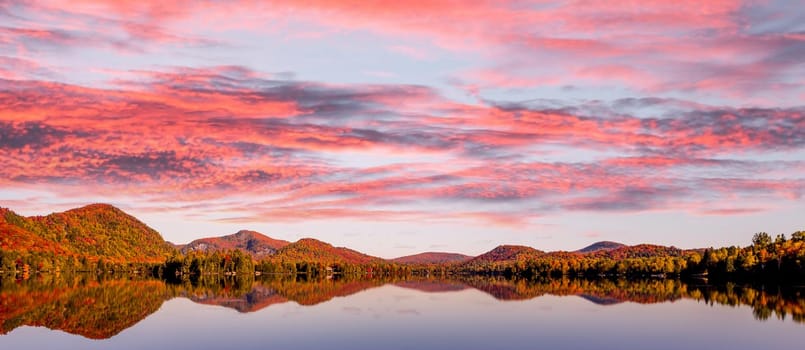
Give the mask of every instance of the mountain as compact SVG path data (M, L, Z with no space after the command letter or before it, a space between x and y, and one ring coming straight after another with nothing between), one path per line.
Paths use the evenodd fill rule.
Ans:
M8 209L0 208L0 249L8 251L14 251L26 253L31 252L51 252L61 255L65 255L69 252L55 240L51 240L43 236L30 231L28 227L36 225L28 218L20 216Z
M246 230L242 230L237 233L225 236L204 238L195 240L185 245L175 245L184 253L195 251L198 252L211 252L225 250L239 249L250 254L253 258L258 259L275 254L280 249L291 243L287 241L274 239L257 232Z
M500 245L492 250L469 260L466 264L478 264L494 262L502 262L516 260L522 257L533 257L543 255L544 252L531 247L518 245Z
M327 243L311 238L305 238L290 244L278 250L274 257L279 260L304 261L313 261L327 264L332 263L366 264L371 263L382 263L383 259L367 255L347 248L339 247L335 247Z
M106 204L93 204L87 206L45 216L24 217L8 209L0 208L0 268L14 268L21 257L30 259L23 265L36 264L39 271L47 271L54 267L87 268L102 258L104 262L119 263L161 263L177 251L188 252L196 251L205 252L236 249L244 251L259 260L270 258L279 263L294 262L310 262L322 264L381 264L391 262L403 264L461 264L460 268L482 271L492 265L499 267L512 262L536 258L559 259L576 259L582 257L618 259L650 257L679 257L684 252L678 248L645 244L630 246L608 241L597 242L576 252L556 252L546 253L530 247L517 245L502 245L474 258L459 254L436 252L429 252L393 259L389 261L310 238L302 239L293 243L268 237L258 232L244 230L228 236L198 239L185 245L174 245L165 241L159 233L132 216L113 206Z
M592 244L577 251L577 252L582 253L588 253L598 251L606 250L606 251L615 249L627 246L619 242L605 241L600 241Z
M390 260L391 262L403 264L433 264L456 263L467 261L473 258L470 256L456 253L434 252L427 252L423 253L395 258Z
M165 241L159 233L132 216L113 206L106 204L93 204L87 206L45 216L23 217L7 209L0 210L0 249L28 254L32 252L42 252L81 257L103 257L112 261L125 262L160 262L175 249Z
M681 249L671 246L672 247L650 244L638 244L640 245L629 246L625 246L609 250L602 250L591 253L592 256L601 257L606 257L617 260L621 259L632 258L657 257L677 257L682 256L683 252Z

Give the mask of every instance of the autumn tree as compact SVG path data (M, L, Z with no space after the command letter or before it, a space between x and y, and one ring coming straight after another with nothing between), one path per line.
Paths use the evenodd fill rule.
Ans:
M765 248L772 244L772 239L770 235L768 233L764 232L757 232L753 237L752 242L755 247L760 248Z

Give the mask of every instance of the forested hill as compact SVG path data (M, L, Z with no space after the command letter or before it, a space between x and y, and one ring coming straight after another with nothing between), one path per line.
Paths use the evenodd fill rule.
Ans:
M137 219L110 205L102 204L94 204L83 207L45 216L23 217L7 209L0 209L0 249L7 252L16 252L22 254L53 254L63 257L83 258L94 260L102 258L118 262L162 262L175 250L159 233Z
M195 240L180 248L183 253L194 252L204 252L206 253L234 249L239 249L249 254L256 259L263 258L274 254L280 249L291 243L284 240L274 239L258 232L246 230L242 230L234 234L220 237L210 237Z
M479 265L498 262L511 261L536 257L543 255L544 252L531 247L518 245L500 245L490 251L473 258L466 263L468 265Z
M403 264L443 264L458 263L470 260L473 257L462 254L441 252L426 252L417 254L400 257L390 260L393 262Z
M583 253L588 253L600 251L607 251L624 247L626 247L626 245L617 242L607 241L599 241L581 249L576 252Z
M331 263L344 264L362 264L379 263L384 261L383 259L358 252L354 250L342 247L335 247L328 243L310 238L303 238L278 250L276 256L278 258L293 261L305 261L329 264Z
M242 231L228 236L200 239L183 246L175 246L165 241L160 234L137 219L110 205L95 204L45 216L23 217L8 209L0 208L0 272L22 273L56 271L153 271L159 274L236 274L301 272L306 273L340 272L347 273L394 273L398 272L443 273L451 272L535 276L539 275L632 276L665 275L690 275L750 279L767 278L805 281L805 231L796 231L788 237L782 233L774 237L764 232L755 233L750 246L685 250L661 245L641 244L628 246L613 242L599 242L578 251L545 252L531 247L518 245L502 245L473 258L457 254L439 253L424 253L391 260L386 260L310 238L301 239L294 243L270 238L254 231Z

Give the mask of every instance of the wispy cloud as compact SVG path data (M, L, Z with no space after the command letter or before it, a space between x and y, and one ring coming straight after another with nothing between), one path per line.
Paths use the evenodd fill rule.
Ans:
M0 4L0 190L48 189L59 202L72 203L77 196L123 203L147 212L175 212L224 223L291 222L339 218L375 221L440 222L479 222L508 227L525 227L540 219L566 213L628 213L669 210L708 216L762 213L779 204L801 201L805 184L805 110L802 106L805 38L795 14L783 4L736 1L645 1L634 7L632 1L586 2L471 1L355 2L349 1L77 1L35 0ZM347 68L340 67L362 58L379 64ZM307 72L295 72L295 61L308 60ZM312 47L328 51L324 58L306 51Z
M677 1L673 3L649 1L636 6L630 1L611 1L604 3L574 1L555 3L512 1L477 1L459 4L442 0L417 1L394 5L384 1L364 1L357 7L352 1L241 1L222 3L211 1L187 2L141 1L137 3L99 0L74 2L68 7L60 1L39 0L5 5L1 13L11 24L0 27L0 50L8 52L99 48L134 53L156 51L170 47L198 47L228 45L218 35L231 29L263 34L278 30L264 23L292 26L287 19L321 29L316 36L300 37L293 31L296 40L325 40L340 33L357 31L394 40L385 49L418 60L428 59L431 54L418 43L477 57L485 63L462 72L453 72L455 77L478 89L531 88L538 86L573 86L597 93L602 88L613 87L637 94L669 94L710 97L721 102L751 101L756 105L795 105L804 91L800 79L805 42L801 27L796 26L796 12L779 3L766 4L749 1Z
M799 109L775 109L714 107L674 100L671 105L697 107L673 114L647 118L617 112L617 107L635 106L637 101L616 101L606 106L581 104L560 109L542 109L524 103L465 104L447 99L429 88L405 85L361 85L337 86L304 81L274 80L239 66L138 72L139 79L117 81L118 89L101 89L37 81L0 81L0 99L8 108L0 114L0 157L5 165L0 171L5 186L36 183L80 188L90 193L122 195L153 202L209 201L209 210L247 213L223 221L304 220L333 217L381 220L477 220L503 225L519 225L528 220L560 211L635 211L668 209L702 202L714 195L769 199L800 199L805 183L803 177L778 178L772 175L780 168L774 163L730 159L745 152L772 152L801 149L805 141L805 113ZM558 149L560 153L588 152L596 156L586 161L542 161L540 149ZM356 166L350 157L382 155L384 165ZM396 154L413 150L433 158L414 162ZM662 107L670 102L660 99L640 102L640 107ZM245 199L237 206L220 201L233 193ZM734 214L727 210L707 214ZM92 183L106 184L97 189Z

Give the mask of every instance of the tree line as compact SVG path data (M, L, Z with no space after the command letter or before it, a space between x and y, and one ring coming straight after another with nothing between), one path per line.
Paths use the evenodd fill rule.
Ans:
M620 276L635 277L666 276L701 277L720 279L759 279L805 281L805 231L796 231L788 239L783 233L773 238L768 233L760 232L753 236L751 245L742 248L735 246L694 250L664 249L660 252L642 251L637 254L622 255L624 251L628 252L630 248L589 254L565 253L550 253L535 257L525 257L513 261L493 262L476 265L470 265L466 268L459 267L458 271L462 273L471 273L527 277L538 276Z
M36 252L24 253L0 250L0 271L23 274L42 272L136 272L172 278L178 276L280 274L302 274L312 276L341 275L437 275L476 274L526 277L595 276L614 276L637 277L661 276L703 277L719 279L759 279L805 281L805 231L797 231L787 237L783 233L774 237L762 231L752 236L751 245L744 247L730 247L689 250L647 245L585 254L566 252L521 256L513 260L442 264L401 264L385 261L377 261L370 263L324 262L309 258L288 259L280 254L256 261L248 254L238 249L210 252L192 252L185 254L175 251L162 263L132 263L87 256L61 255L50 252Z

